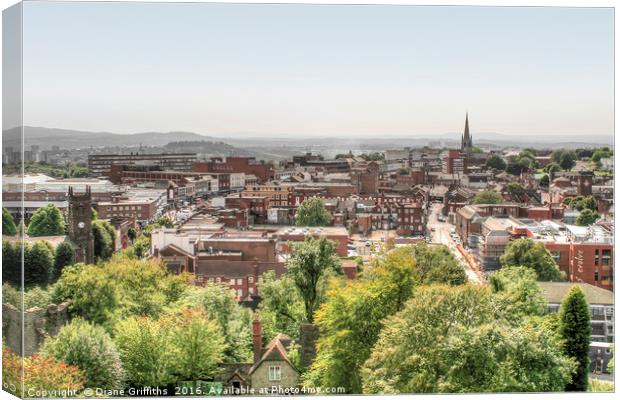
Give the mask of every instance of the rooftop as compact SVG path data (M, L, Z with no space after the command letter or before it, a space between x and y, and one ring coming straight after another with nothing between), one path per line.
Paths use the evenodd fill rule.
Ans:
M581 287L585 293L587 302L591 304L614 305L614 297L613 292L585 283L557 282L538 282L538 284L541 288L544 296L550 304L560 304L565 296L573 285L577 285Z

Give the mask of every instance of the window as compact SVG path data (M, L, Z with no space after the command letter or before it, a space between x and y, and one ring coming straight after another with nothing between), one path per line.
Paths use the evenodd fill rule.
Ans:
M216 278L216 283L220 283L221 282L221 278L219 277Z
M602 265L611 265L611 250L609 249L603 249L602 252Z
M237 281L237 285L242 285L243 283L242 279L240 278L238 278Z
M599 280L599 273L600 272L596 271L594 273L594 280L597 281Z
M552 257L556 264L560 264L559 263L561 256L561 252L557 251L552 251L554 252L551 252Z
M248 278L248 282L250 283L254 283L254 278L255 277L251 276L249 277Z
M272 381L280 381L281 379L281 367L279 366L269 366L269 380Z

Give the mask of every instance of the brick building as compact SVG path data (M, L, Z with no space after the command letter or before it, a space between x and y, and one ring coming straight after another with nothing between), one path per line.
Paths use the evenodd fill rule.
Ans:
M143 154L132 153L128 154L88 154L88 167L92 176L107 176L111 171L112 165L123 165L146 164L155 165L165 169L180 171L191 171L193 163L196 162L196 153L173 153L151 154Z
M272 165L267 163L262 163L258 161L253 157L230 157L226 157L224 161L220 158L213 158L207 162L200 162L194 163L192 169L194 172L209 173L243 173L247 175L255 175L262 183L273 179L275 171Z

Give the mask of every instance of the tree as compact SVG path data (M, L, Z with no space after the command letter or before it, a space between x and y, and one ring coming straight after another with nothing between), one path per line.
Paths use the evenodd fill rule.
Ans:
M611 156L609 149L599 149L595 150L590 159L594 162L600 162L601 158L606 158Z
M32 217L28 226L27 233L30 237L65 235L65 224L64 219L59 209L54 204L50 204L46 206L39 208Z
M511 321L519 320L525 316L541 316L545 313L546 302L541 289L537 282L537 276L536 271L531 268L520 266L507 266L491 274L489 278L490 288L496 300L500 305L501 313L504 319Z
M24 282L26 286L47 284L49 282L52 275L54 264L54 255L46 241L38 241L32 246L24 244Z
M582 210L579 216L578 216L576 220L576 224L580 226L588 226L594 224L600 217L600 215L595 211L586 208Z
M552 153L552 157L553 161L559 165L563 169L569 171L576 163L577 156L574 151L566 150L559 150Z
M102 260L106 260L110 258L114 251L114 244L115 232L113 226L109 222L102 220L97 220L92 222L92 228L94 239L94 254L97 259Z
M546 174L542 176L540 180L540 186L543 187L549 187L550 181L549 175L547 174Z
M460 285L467 282L467 276L464 269L456 259L447 246L430 246L425 243L419 243L411 246L402 247L394 251L391 259L393 260L399 253L402 254L402 262L406 262L408 257L412 257L416 262L416 274L420 283L425 284L441 283L453 285Z
M8 282L17 287L21 287L22 283L22 250L23 242L17 242L14 244L9 241L2 241L2 276L3 282Z
M482 191L477 193L473 201L474 204L499 204L503 202L502 196L498 192L490 191Z
M246 362L252 358L252 334L251 330L252 314L250 310L237 302L235 293L229 286L215 283L209 283L203 288L188 288L180 299L170 307L175 309L186 308L192 308L203 310L210 318L218 323L226 344L226 349L223 355L225 362ZM288 287L289 291L294 291L292 287Z
M306 319L309 323L313 323L314 319L314 310L319 306L320 292L320 282L324 279L333 274L343 275L342 269L340 261L336 253L336 247L335 242L329 240L323 236L317 240L308 234L302 243L292 244L292 252L286 263L287 273L299 291L304 303L306 314Z
M172 344L170 340L168 327L148 317L140 316L133 316L121 321L116 325L114 338L121 360L126 371L128 384L135 387L148 387L165 386L173 382L171 348Z
M63 268L67 266L75 264L75 251L70 241L64 241L58 245L56 249L53 272L52 275L52 281L55 281L61 276Z
M15 236L17 233L17 228L11 214L10 213L7 209L3 207L2 212L2 235L11 236Z
M514 198L512 199L519 199L526 194L525 188L520 184L516 182L511 182L506 185L506 189L509 194Z
M296 226L323 226L327 225L331 222L332 218L325 208L323 200L316 198L310 198L304 200L299 207L295 219Z
M545 172L546 172L550 174L554 172L558 172L562 170L562 169L558 163L554 162L549 164L544 168Z
M85 378L83 372L77 367L55 359L50 356L42 356L37 354L22 358L3 345L2 366L3 389L20 398L28 398L41 393L57 393L56 397L73 397L79 394L84 387Z
M137 237L137 233L135 229L136 228L130 227L127 233L128 237L132 243L134 242Z
M512 175L517 176L518 176L523 172L527 170L527 167L520 163L509 163L506 168L506 172Z
M223 355L226 345L223 334L217 322L209 319L204 311L188 308L171 317L165 317L170 319L167 323L171 324L170 337L174 344L171 354L174 375L182 380L202 380L213 379L215 374L218 370L217 365L223 361Z
M370 357L362 369L364 393L444 393L489 392L558 391L569 381L573 365L570 359L563 355L560 343L555 333L536 320L527 319L516 327L506 323L495 312L494 298L486 286L466 285L451 287L438 285L419 288L402 311L388 318Z
M487 159L486 164L487 167L502 171L506 169L506 163L503 158L497 155L493 155Z
M551 254L544 244L539 242L534 242L532 239L522 238L510 242L506 248L503 255L499 258L503 267L514 266L523 266L531 268L536 272L539 281L561 281L565 280L565 274L559 268L555 262Z
M292 280L288 274L284 274L277 280L273 271L268 271L259 278L258 288L261 298L259 306L263 328L266 337L273 337L280 332L288 335L295 338L299 332L299 327L306 319L304 301ZM321 292L326 291L323 287Z
M41 355L51 356L68 364L77 366L85 373L86 379L85 386L91 388L114 389L120 389L124 387L125 373L119 356L109 336L103 328L79 318L77 318L61 328L57 335L46 339L41 349Z
M590 310L583 291L579 286L573 285L562 301L559 317L559 331L564 341L564 350L566 355L575 359L578 365L572 376L572 381L566 385L566 391L586 391L588 387L589 357L589 350L591 330L590 315Z
M358 280L347 282L345 287L341 284L332 283L327 295L327 300L316 313L316 322L319 327L321 334L317 343L317 356L311 368L306 375L305 384L312 386L344 387L347 393L360 393L362 386L360 368L368 358L382 328L386 317L400 310L413 293L413 288L418 282L415 260L407 250L390 252L376 259L373 265L367 267L364 273Z

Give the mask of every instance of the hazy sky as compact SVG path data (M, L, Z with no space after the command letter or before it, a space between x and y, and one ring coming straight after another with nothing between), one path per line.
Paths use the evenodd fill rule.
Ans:
M107 3L51 3L26 2L24 8L24 123L28 125L125 133L135 132L183 130L218 136L235 135L316 135L361 136L435 134L462 130L465 112L469 111L472 131L538 135L613 134L613 16L612 9L456 7Z

